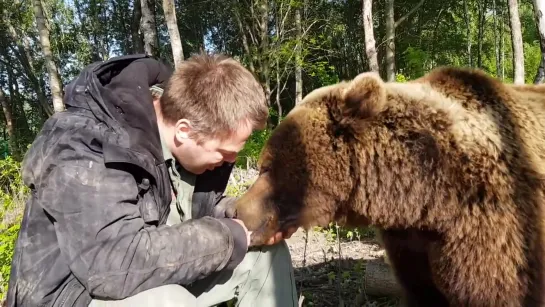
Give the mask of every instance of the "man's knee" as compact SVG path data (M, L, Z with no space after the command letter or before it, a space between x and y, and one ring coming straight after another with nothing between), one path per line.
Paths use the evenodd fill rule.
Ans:
M127 307L131 306L138 307L142 306L180 307L196 307L197 305L196 297L183 287L178 285L170 284L143 291L133 296L123 300L111 301L93 300L89 306L90 307Z
M263 246L258 249L254 252L258 260L254 264L250 270L255 269L253 266L259 266L263 268L263 266L270 266L275 268L273 270L279 273L288 269L288 271L292 269L292 261L290 251L288 245L284 240L276 244L267 246Z
M157 304L157 306L175 307L189 307L196 306L196 298L185 288L179 285L169 284L151 290L155 292L151 296L157 302L161 302L161 304Z
M291 263L291 256L289 248L286 242L284 240L274 245L272 245L263 247L263 252L267 252L271 254L274 258L277 258L282 261L283 260L290 261Z

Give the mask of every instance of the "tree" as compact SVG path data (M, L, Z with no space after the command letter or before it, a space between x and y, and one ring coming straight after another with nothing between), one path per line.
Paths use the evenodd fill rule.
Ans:
M521 24L520 20L517 0L508 0L508 4L510 24L512 41L513 57L514 77L514 84L523 84L525 80L524 65L523 43L522 38Z
M395 29L413 14L424 4L425 0L422 0L415 6L406 14L400 17L396 22L394 12L394 6L395 0L386 0L386 23L385 21L386 28L386 77L387 81L395 81L396 68L395 63Z
M141 22L142 17L141 0L134 0L133 6L133 21L131 27L131 33L134 51L137 53L144 53L144 47L143 36L141 32Z
M295 90L296 94L295 99L295 105L299 104L302 100L303 96L302 93L303 87L302 72L302 38L301 15L301 10L299 6L295 10L295 21L297 40L295 60Z
M378 58L375 44L376 44L374 36L373 20L372 5L372 0L362 0L362 15L364 31L365 43L365 49L368 62L369 70L378 73L379 69Z
M9 141L8 141L11 153L15 158L17 161L19 157L18 147L16 140L14 125L14 120L11 108L10 103L6 98L2 89L0 89L0 105L1 103L3 113L5 117L6 125Z
M471 51L472 44L471 33L471 25L470 14L467 1L468 2L470 0L463 0L464 10L464 16L466 29L467 43L467 48L468 64L470 67L473 66Z
M156 23L155 14L155 0L141 0L141 14L142 12L141 21L141 29L143 33L144 39L144 51L148 54L154 56L158 56L158 43Z
M166 22L169 34L172 51L175 67L179 67L178 66L184 58L182 44L178 28L176 15L174 1L172 0L163 0L163 8Z
M538 84L539 83L543 83L545 80L545 20L544 16L545 12L545 0L533 0L533 5L537 28L539 36L540 47L541 53L541 58L540 65L534 79L534 83Z
M42 3L41 0L33 0L35 18L39 32L41 46L44 54L47 68L49 75L50 84L53 100L53 107L55 112L60 112L64 110L64 105L62 99L62 93L61 80L55 63L53 54L51 50L49 29L46 24L46 20L44 16Z

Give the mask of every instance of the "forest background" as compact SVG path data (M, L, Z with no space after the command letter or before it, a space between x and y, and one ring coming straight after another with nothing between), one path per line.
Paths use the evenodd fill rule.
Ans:
M240 154L227 192L232 195L241 195L256 176L255 162L265 141L284 116L313 89L351 78L364 71L378 71L385 80L403 82L417 78L436 67L446 65L477 67L502 80L512 83L542 83L545 79L545 0L205 0L0 0L0 139L0 290L0 302L5 296L14 246L28 189L21 183L20 164L26 151L47 118L63 109L63 87L88 64L120 55L145 52L161 58L175 66L197 52L220 52L233 56L253 72L263 87L270 103L270 117L267 129L254 134ZM305 297L305 304L320 306L391 304L391 300L384 301L367 299L360 279L353 276L355 271L365 278L365 251L371 254L378 249L371 229L345 229L332 225L316 232L327 237L317 247L337 261L330 265L327 258L313 261L314 268L309 267L304 254L300 255L303 242L307 252L308 237L306 233L290 242L300 291ZM342 249L353 253L355 262L340 263Z

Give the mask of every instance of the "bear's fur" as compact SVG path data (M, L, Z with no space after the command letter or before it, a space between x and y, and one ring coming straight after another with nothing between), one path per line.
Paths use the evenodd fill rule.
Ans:
M543 306L545 302L543 259L544 240L545 118L545 85L516 85L503 83L478 70L445 67L434 70L420 79L405 83L386 83L374 73L362 73L353 80L318 89L307 95L301 104L295 107L275 130L265 146L260 159L260 176L236 205L237 216L253 231L252 245L260 245L277 230L296 225L306 228L335 221L350 225L374 225L379 228L390 260L410 306L488 306L493 307Z

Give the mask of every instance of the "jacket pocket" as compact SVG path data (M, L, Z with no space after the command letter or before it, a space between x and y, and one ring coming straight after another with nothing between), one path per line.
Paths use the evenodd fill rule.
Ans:
M71 277L57 298L53 306L56 307L81 307L88 306L92 299L88 292L86 290L84 286L73 276Z
M149 179L144 177L139 185L139 209L142 217L145 223L151 225L157 225L159 220L159 212L157 206L156 200L154 196L154 190L150 183Z

